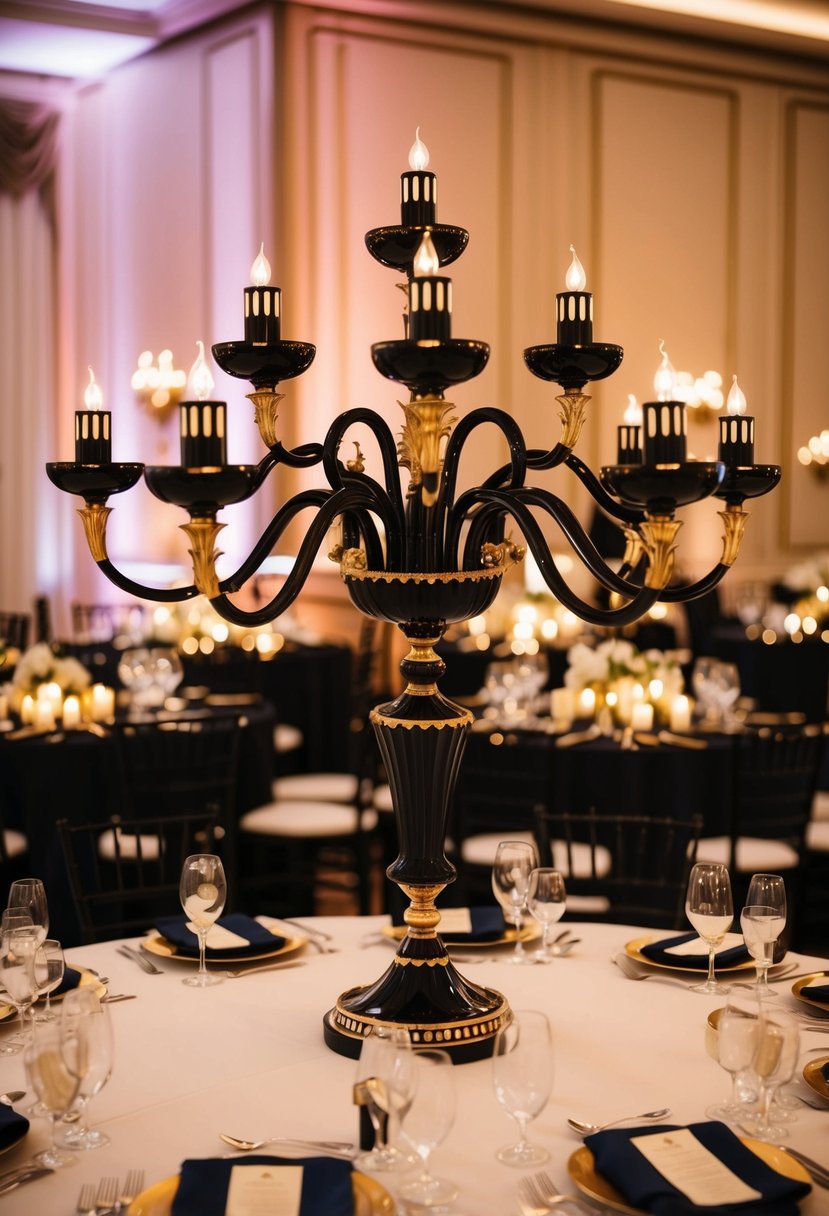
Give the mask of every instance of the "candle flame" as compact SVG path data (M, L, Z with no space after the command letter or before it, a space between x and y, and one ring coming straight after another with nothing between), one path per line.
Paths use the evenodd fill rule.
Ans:
M428 228L424 233L413 262L413 272L416 277L432 276L438 273L439 265L439 260L430 235Z
M203 401L208 399L214 387L214 381L204 355L204 343L198 339L197 344L199 353L190 370L188 380L188 392L192 399Z
M576 254L575 247L571 244L569 247L572 257L572 259L565 276L565 284L568 291L573 291L580 292L585 290L586 286L586 274L582 265Z
M421 171L426 169L429 163L430 155L427 147L420 138L420 127L416 127L416 135L415 140L409 151L408 158L410 169L417 171Z
M738 379L736 375L732 376L732 386L729 392L727 400L727 409L729 414L733 416L745 415L747 407L747 401L745 396L738 384Z
M101 408L103 404L103 396L100 387L96 382L93 370L90 365L88 368L90 379L84 393L84 401L85 405L88 410L97 410Z
M661 362L654 376L653 386L659 401L667 401L672 400L675 387L675 372L665 348L664 340L660 340L659 347Z
M250 275L252 286L262 287L270 283L271 269L269 262L264 253L264 242L261 242L259 251L251 267Z
M641 425L642 421L642 410L634 394L628 394L628 403L623 416L624 423L628 425Z

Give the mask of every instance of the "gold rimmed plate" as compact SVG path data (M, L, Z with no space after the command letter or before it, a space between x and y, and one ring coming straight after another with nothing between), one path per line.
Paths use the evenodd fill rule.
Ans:
M303 936L285 938L282 945L274 949L264 948L256 953L246 952L239 954L233 954L223 951L220 956L211 955L209 947L206 954L206 965L223 966L228 963L252 963L273 958L285 958L295 953L307 944L308 938ZM188 963L198 964L199 960L198 953L191 955L182 951L175 945L158 933L153 933L143 939L140 944L142 949L151 954ZM274 931L274 936L283 937Z
M668 940L665 936L647 935L627 942L624 948L627 955L639 963L659 969L675 970L697 974L704 974L705 968L685 965L679 960L675 963L670 964L656 961L641 953L643 947L661 941ZM716 966L716 972L729 972L749 969L753 970L755 966L754 961L750 958L742 962L725 966Z
M821 981L829 987L829 971L820 971L801 977L793 983L792 994L796 999L829 1015L829 1004L815 999L809 996L806 990L810 984Z
M464 949L479 948L485 949L503 945L514 945L519 936L518 932L514 929L505 929L503 933L496 937L481 939L459 933L455 934L449 933L445 935L441 934L438 925L438 933L446 945ZM407 931L406 925L393 925L383 927L381 935L394 942L401 942L406 935ZM522 927L520 934L521 943L532 941L540 936L540 928L534 923Z
M80 973L80 980L77 987L92 987L100 999L107 994L107 986L102 984L98 977L84 967L73 965L70 969ZM16 1010L13 1006L3 1003L0 1007L0 1023L10 1020L16 1016ZM61 1001L68 992L75 989L68 989L63 993L51 993L51 1002ZM41 1006L45 1005L45 996L38 998L37 1005Z
M608 1180L597 1172L593 1153L584 1145L573 1153L567 1163L568 1172L576 1187L586 1196L612 1211L622 1213L626 1216L648 1216L644 1210L630 1206ZM768 1166L780 1174L795 1181L811 1184L811 1177L805 1169L782 1149L774 1145L741 1136L741 1142L761 1159Z
M391 1195L378 1181L355 1170L352 1174L352 1183L354 1203L354 1216L393 1216L395 1208ZM127 1216L170 1216L173 1202L179 1185L179 1177L177 1175L162 1180L147 1189L135 1198L127 1210Z
M803 1077L805 1082L825 1101L829 1102L829 1082L823 1072L829 1063L829 1053L818 1057L808 1062L803 1069Z

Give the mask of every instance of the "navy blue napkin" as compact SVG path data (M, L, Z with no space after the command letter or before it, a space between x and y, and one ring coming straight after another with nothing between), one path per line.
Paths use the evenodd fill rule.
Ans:
M321 1157L288 1159L258 1155L231 1159L197 1159L185 1160L182 1165L179 1185L172 1207L172 1216L224 1216L231 1171L236 1165L300 1165L304 1167L300 1212L300 1216L353 1216L354 1209L350 1162Z
M678 956L670 954L668 950L695 939L697 935L695 931L659 940L641 947L639 951L649 962L707 971L709 962L707 949L704 954ZM717 969L732 967L750 960L751 956L743 943L718 953L716 961Z
M240 913L232 913L216 921L220 926L246 939L250 945L239 945L223 949L207 947L206 956L213 959L255 957L278 950L285 944L286 939L276 935L253 919ZM183 915L159 918L155 921L155 928L169 942L174 945L179 953L191 957L198 957L199 952L197 935L187 928L187 918Z
M0 1151L11 1147L25 1136L29 1128L29 1120L4 1104L0 1104Z
M450 943L489 942L498 940L503 936L507 928L501 908L497 906L470 907L471 932L444 932L438 925L438 932L444 941ZM404 925L402 913L395 912L393 920L394 925Z
M81 979L81 972L65 965L64 974L59 985L51 994L52 998L61 996L77 987L80 983Z
M829 984L813 984L807 986L800 990L800 995L809 999L814 1000L820 1003L829 1005Z
M797 1216L798 1201L812 1190L809 1184L789 1179L775 1171L744 1145L725 1124L713 1121L690 1124L689 1129L700 1142L749 1186L759 1192L763 1198L745 1203L697 1206L668 1182L631 1142L632 1137L681 1130L675 1125L661 1125L600 1132L586 1138L585 1143L594 1155L596 1171L611 1183L630 1205L658 1216L735 1216L739 1213L760 1213L764 1216Z

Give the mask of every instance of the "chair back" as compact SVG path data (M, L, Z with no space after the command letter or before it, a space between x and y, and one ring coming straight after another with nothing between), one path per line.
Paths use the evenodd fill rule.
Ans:
M598 814L594 809L584 815L538 808L535 817L535 834L541 865L552 866L554 852L565 875L567 894L595 900L600 911L579 913L579 919L671 929L684 924L684 901L690 869L694 863L703 819L697 815L688 820L645 815ZM585 862L585 845L589 851Z
M63 819L57 822L72 894L85 944L143 933L152 927L155 918L180 912L179 883L184 860L193 853L217 853L217 814L209 812L192 814L160 815L142 818L124 818L112 815L108 820L75 824Z
M0 641L4 642L6 646L22 651L28 647L31 625L31 615L23 613L0 612Z
M241 720L234 717L161 723L119 725L115 732L120 782L118 810L134 818L149 814L168 815L214 810L222 824L232 816L237 782Z

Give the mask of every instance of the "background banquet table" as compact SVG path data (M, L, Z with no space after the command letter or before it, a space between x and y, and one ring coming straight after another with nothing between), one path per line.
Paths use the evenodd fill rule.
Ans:
M338 953L322 954L306 945L302 967L231 980L207 990L188 989L179 982L191 964L155 959L165 974L147 975L108 943L71 950L68 957L110 976L109 991L136 993L138 999L110 1006L116 1041L116 1066L110 1082L90 1106L91 1123L102 1125L112 1139L108 1147L81 1155L78 1163L16 1191L4 1206L18 1216L71 1216L81 1184L142 1166L148 1184L175 1174L184 1158L222 1155L221 1131L252 1138L270 1135L356 1140L359 1120L351 1099L356 1063L330 1052L323 1043L321 1017L345 988L375 979L392 958L392 945L375 937L387 918L323 918L308 922L332 934ZM553 1096L529 1132L552 1152L549 1171L559 1184L566 1182L566 1160L581 1142L566 1126L567 1115L598 1121L669 1105L680 1124L702 1119L707 1106L729 1094L729 1078L705 1052L706 1014L723 1004L723 997L702 996L657 983L630 983L610 961L610 956L643 932L631 926L575 925L581 945L549 966L509 967L502 960L461 966L469 978L501 989L513 1007L545 1009L552 1023L556 1062ZM454 1177L462 1191L454 1210L467 1216L515 1216L519 1171L498 1163L494 1151L515 1138L515 1126L495 1103L489 1060L456 1067L458 1107L454 1129L434 1156L435 1171ZM802 1107L792 1128L792 1145L826 1162L829 1112ZM45 1124L37 1120L25 1140L3 1158L2 1169L22 1164L46 1140ZM2 1089L25 1087L20 1055L2 1060ZM817 1189L801 1204L804 1216L829 1213L829 1191ZM829 1048L829 1035L806 1032L801 1046ZM821 970L821 960L792 955L804 970Z

